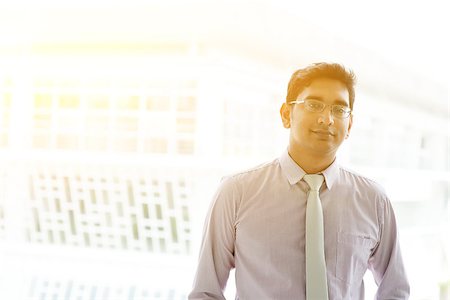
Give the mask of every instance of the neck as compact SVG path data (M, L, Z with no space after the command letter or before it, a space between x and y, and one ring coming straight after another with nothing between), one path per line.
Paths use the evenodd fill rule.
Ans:
M307 151L295 150L289 144L288 151L291 158L308 174L313 174L318 173L326 169L332 164L335 159L335 152L320 154L308 152Z

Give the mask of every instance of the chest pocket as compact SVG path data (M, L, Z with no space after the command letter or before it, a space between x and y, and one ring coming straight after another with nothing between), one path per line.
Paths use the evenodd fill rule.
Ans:
M369 260L372 250L376 244L375 240L367 235L354 233L338 232L338 237L336 261L336 277L341 280L349 284L361 281L367 269Z

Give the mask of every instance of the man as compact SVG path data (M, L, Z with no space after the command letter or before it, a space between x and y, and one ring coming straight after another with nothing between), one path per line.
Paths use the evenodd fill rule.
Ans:
M397 228L393 209L382 188L374 182L339 165L336 161L336 151L349 134L353 123L352 111L355 95L354 89L355 75L339 64L317 63L294 72L289 83L286 100L280 111L284 127L290 129L289 146L279 159L224 179L213 200L206 220L197 273L189 299L224 299L223 292L231 269L235 268L237 299L304 299L313 300L336 299L364 299L363 277L366 270L371 269L378 287L376 299L409 299L409 288L400 251Z

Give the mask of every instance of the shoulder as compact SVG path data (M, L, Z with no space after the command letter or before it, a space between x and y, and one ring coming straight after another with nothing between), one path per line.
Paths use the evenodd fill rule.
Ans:
M214 203L228 203L225 205L232 205L236 208L240 205L241 201L249 195L255 195L259 188L265 185L265 178L270 178L279 163L277 158L273 161L261 164L246 170L222 177L221 181L214 197Z
M271 161L263 163L248 169L229 175L226 176L222 179L226 180L226 179L235 181L248 180L254 178L259 178L260 176L273 171L277 168L279 168L279 160L278 158Z
M228 188L240 189L244 187L249 188L255 184L262 185L266 183L268 179L273 178L276 173L280 171L280 164L278 158L271 161L260 164L248 169L240 171L223 177L221 183L222 188Z
M379 224L383 224L387 214L393 216L393 209L389 198L383 186L376 181L364 175L362 175L348 168L341 167L340 170L343 184L346 185L347 189L351 189L358 203L367 207L371 207L376 213Z
M373 179L359 173L347 167L340 166L339 173L340 171L339 177L342 178L342 183L346 185L351 185L353 189L357 190L362 193L369 194L381 199L385 200L387 199L386 192L382 185Z

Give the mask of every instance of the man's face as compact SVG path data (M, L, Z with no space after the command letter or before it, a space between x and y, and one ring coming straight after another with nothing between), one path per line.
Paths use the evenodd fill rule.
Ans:
M331 107L327 105L322 112L311 112L306 109L304 104L288 104L284 103L280 111L285 129L290 127L290 150L298 152L308 152L315 155L334 155L345 138L347 138L352 124L352 116L342 119L335 117L331 114ZM318 100L328 105L344 105L349 107L349 94L345 85L338 80L325 78L319 78L312 81L299 95L296 100L304 100L309 99Z

